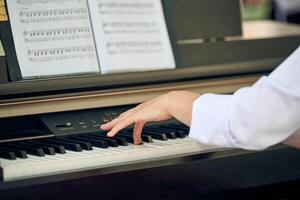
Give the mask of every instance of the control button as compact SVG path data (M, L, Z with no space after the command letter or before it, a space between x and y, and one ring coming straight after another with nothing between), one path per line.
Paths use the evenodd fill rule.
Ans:
M63 124L58 124L54 126L57 128L68 128L73 127L72 123L71 122L67 122Z
M111 121L110 119L104 117L103 119L102 117L102 122L105 123L107 123Z
M111 114L114 116L118 115L118 113L114 111L111 111Z
M95 120L91 120L92 125L93 124L96 124L98 122Z
M111 113L109 112L105 112L104 115L107 116L111 116Z

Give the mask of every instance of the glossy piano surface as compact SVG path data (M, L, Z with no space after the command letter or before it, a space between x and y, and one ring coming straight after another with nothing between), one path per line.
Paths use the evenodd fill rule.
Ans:
M139 145L132 145L133 141L132 134L128 134L123 132L114 138L109 138L101 133L96 133L82 134L74 136L62 137L57 137L35 140L27 140L0 144L0 161L2 172L3 181L10 181L54 174L61 174L73 171L80 171L130 163L141 163L148 160L156 160L166 158L197 154L207 152L211 152L214 148L203 145L188 137L178 139L175 135L154 131L144 131L142 136L143 140L143 144Z
M100 124L106 122L115 118L122 112L130 108L132 106L124 106L111 109L96 109L40 115L35 116L33 122L32 127L16 129L14 124L21 123L21 118L14 118L15 122L10 121L11 126L6 128L6 134L1 135L0 150L0 154L1 174L3 181L10 181L54 174L61 174L74 171L81 171L89 169L100 168L116 165L120 165L128 163L167 158L174 156L194 155L199 153L210 152L216 148L200 144L192 138L187 137L190 128L175 122L159 123L146 126L142 133L142 141L141 145L133 145L132 128L128 128L120 132L116 137L112 138L107 137L105 132L100 130ZM31 138L25 138L24 135L28 136L31 132Z
M222 199L226 195L237 198L241 195L246 199L255 199L259 195L268 195L269 199L273 198L284 197L299 197L295 191L294 187L299 184L298 180L300 176L299 170L300 164L299 160L294 158L299 157L299 150L292 149L282 146L281 146L261 152L246 152L237 150L233 150L224 152L208 153L153 161L147 161L140 163L127 164L98 169L67 173L62 175L53 175L44 177L8 182L1 182L0 187L1 199L28 199L29 195L31 199L82 199L86 198L93 199L191 199L198 199L202 197L209 199L215 199L216 196Z
M22 131L34 130L31 138L22 138L22 133L18 134L14 133L12 138L5 134L1 134L3 138L0 147L2 153L6 152L15 153L15 158L10 154L1 154L0 160L3 179L0 183L0 189L1 199L27 199L30 195L30 199L81 199L86 198L105 199L197 199L201 197L212 198L219 195L251 195L251 191L266 193L274 195L281 193L287 197L287 184L291 188L298 183L300 176L300 169L299 150L283 146L278 146L262 151L256 152L233 149L209 149L186 137L189 129L174 121L157 124L150 124L146 127L143 138L143 145L133 147L130 130L124 131L116 138L109 140L99 129L99 123L111 119L131 106L122 106L105 109L96 109L31 116L33 118L25 120L21 116L10 120L11 127L2 125L2 129L18 132L18 128L14 124L19 123ZM274 194L267 189L259 189L272 186L278 188ZM29 130L24 130L23 119Z

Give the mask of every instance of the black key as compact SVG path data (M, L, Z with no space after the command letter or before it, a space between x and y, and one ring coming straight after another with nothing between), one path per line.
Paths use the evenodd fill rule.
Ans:
M187 136L189 132L189 129L190 128L181 126L169 125L163 125L160 127L171 128L172 128L176 130L180 130L184 131L184 132Z
M56 154L54 149L55 148L44 145L35 144L30 142L31 141L27 141L25 142L20 142L20 144L25 145L29 145L36 148L40 148L43 149L44 152L49 155L54 155Z
M63 147L65 146L60 145L50 144L45 142L39 141L31 141L31 142L36 144L45 145L51 147L56 151L54 152L61 154L65 154L66 152L65 148Z
M108 144L105 141L99 140L88 138L81 136L78 136L74 137L70 137L75 140L79 140L83 141L88 142L93 146L100 148L108 148Z
M122 134L119 133L116 137L115 135L114 138L124 138L130 143L134 144L134 140L133 137L128 135Z
M114 138L118 143L119 145L124 146L128 146L128 140L127 142L126 138L118 137L114 137Z
M112 139L117 141L118 145L124 146L128 146L128 140L127 142L126 138L118 137L109 138L109 137L102 135L100 135L100 139L105 138L103 139L107 138L105 139L110 139L111 140ZM94 136L99 137L99 135L96 135Z
M134 139L128 138L125 136L121 135L117 134L119 135L114 136L114 139L119 140L125 140L127 143L128 146L128 143L132 143L133 144L134 143L133 140Z
M95 139L99 139L107 142L109 146L113 147L117 147L119 146L118 141L114 138L109 137L102 133L103 132L96 133L98 132L90 134L85 135L83 136L90 137L91 137Z
M14 152L10 151L0 150L0 157L3 158L11 160L16 160L16 156Z
M158 128L147 127L143 129L146 130L153 131L158 133L162 133L166 134L169 139L175 139L177 138L175 132L173 131L167 130L169 131L162 130Z
M179 129L172 128L168 128L160 126L159 125L159 129L166 131L170 131L175 133L176 137L181 138L185 138L187 134L185 133L187 132Z
M191 129L189 127L179 126L181 125L177 126L170 126L172 127L179 128L183 130L188 131Z
M162 133L157 133L153 131L145 130L143 130L142 135L150 135L152 138L160 140L168 140L168 138L166 134Z
M98 139L104 141L109 145L107 146L113 147L117 147L119 146L117 141L115 139L111 138L109 138L105 136L98 134L90 134L88 135L84 135L84 137L95 139Z
M26 151L22 150L13 149L13 148L4 147L0 147L1 150L10 151L14 152L16 156L23 159L28 158Z
M130 142L133 143L133 136L131 132L126 131L122 131L118 134L122 136L130 137ZM149 135L141 135L142 142L153 143L152 137Z
M93 133L89 135L86 136L91 136L99 138L97 139L101 139L105 140L106 139L113 140L117 141L118 145L124 146L128 146L128 140L127 142L126 138L122 137L114 137L112 138L108 137L102 133Z
M6 147L15 148L19 150L24 150L29 154L41 157L45 156L45 154L43 150L44 149L39 148L35 148L30 146L15 143L13 144L8 144L4 146Z
M182 124L170 124L171 127L181 128L183 130L188 131L191 129L187 126Z
M170 126L174 126L181 127L187 129L191 129L189 127L184 124L169 124Z
M50 144L60 145L64 146L64 148L71 151L80 152L82 151L82 149L80 145L80 144L68 142L58 140L54 139L47 139L43 141Z
M72 143L76 143L80 145L82 149L90 151L94 149L93 148L92 145L88 142L78 140L74 140L69 138L57 138L57 140L68 142Z

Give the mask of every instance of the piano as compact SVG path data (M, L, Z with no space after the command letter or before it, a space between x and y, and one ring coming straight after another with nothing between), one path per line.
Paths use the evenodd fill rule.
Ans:
M132 127L122 130L115 138L108 138L99 126L138 104L161 94L174 90L186 90L202 93L208 92L230 94L242 87L249 86L262 76L267 74L288 56L300 43L300 27L296 25L265 21L241 22L239 0L221 1L215 0L204 1L194 0L163 0L163 7L176 61L176 70L168 70L119 74L76 76L27 80L16 80L13 75L18 64L9 17L0 22L1 39L5 53L3 65L0 66L0 70L6 74L0 85L0 199L7 199L133 199L188 199L257 198L267 195L268 199L279 198L300 198L296 187L300 182L300 151L282 144L260 151L249 151L238 149L229 149L203 145L188 136L189 128L175 120L147 124L142 132L142 145L133 145Z

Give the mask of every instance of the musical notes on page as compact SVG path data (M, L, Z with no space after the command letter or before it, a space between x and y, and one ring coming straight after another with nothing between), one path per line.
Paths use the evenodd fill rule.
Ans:
M42 10L38 10L30 11L24 10L19 13L21 23L25 23L26 24L31 23L35 23L42 22L40 23L47 22L56 22L74 20L87 20L88 18L88 13L87 9L81 8L72 8L68 9L60 9Z
M30 61L33 62L40 62L57 61L69 59L76 59L93 58L95 54L93 46L73 46L75 47L57 48L41 49L33 50L29 50L27 53Z
M31 78L49 76L53 76L83 73L99 73L99 66L89 16L89 12L86 0L7 0L10 19L16 50L21 72L23 78Z
M20 4L26 5L26 6L34 4L46 4L51 3L62 4L68 1L83 1L81 0L17 0L17 3Z
M91 29L88 27L69 27L67 28L63 28L45 29L25 31L23 33L24 40L29 43L39 42L56 41L72 40L83 39L87 39L91 37Z
M175 62L163 12L161 1L157 0L132 0L128 1L120 0L88 0L91 14L91 19L94 31L95 38L97 49L102 53L98 54L102 73L110 73L136 71L140 71L166 69L170 69L175 68Z

